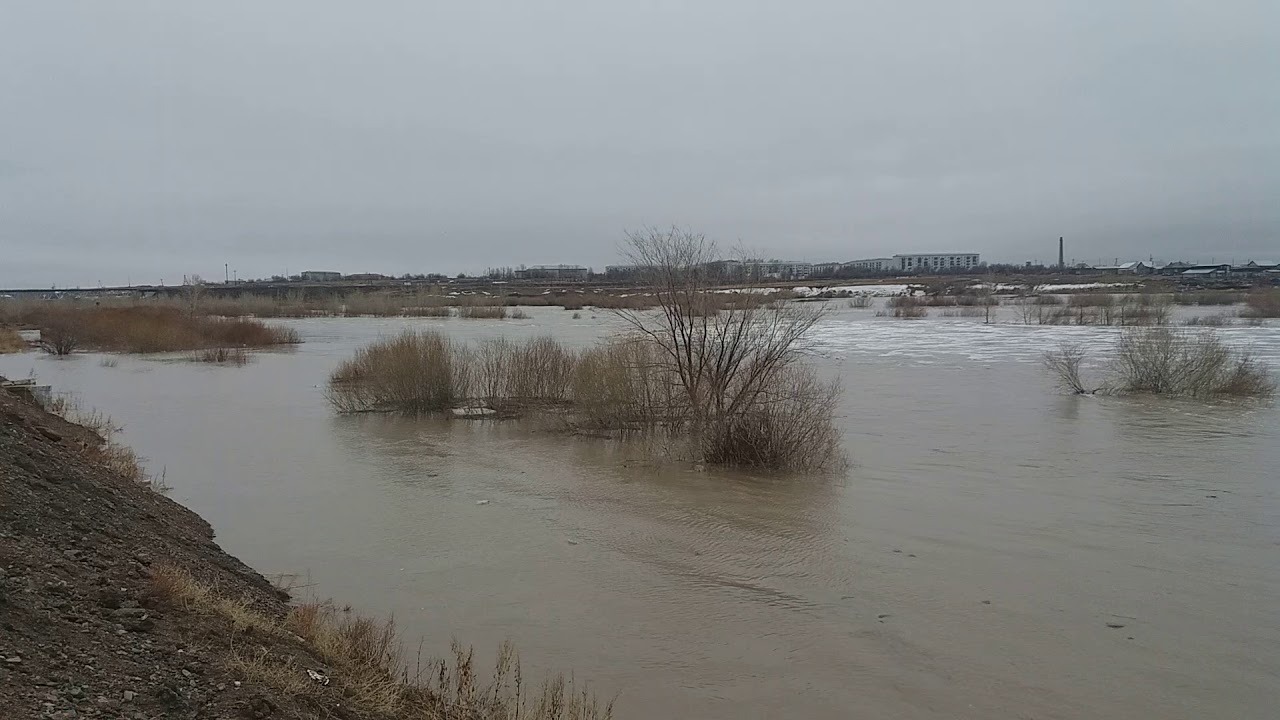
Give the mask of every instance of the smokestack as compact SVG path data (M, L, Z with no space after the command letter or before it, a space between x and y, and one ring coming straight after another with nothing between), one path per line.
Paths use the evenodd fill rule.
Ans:
M1059 241L1059 258L1058 265L1060 269L1065 268L1064 255L1064 238L1060 236Z

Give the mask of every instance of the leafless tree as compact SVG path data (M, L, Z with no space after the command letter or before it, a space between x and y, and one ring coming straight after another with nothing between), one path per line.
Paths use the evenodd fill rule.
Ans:
M743 418L775 405L792 370L809 347L809 333L825 312L819 307L772 302L766 296L741 287L743 302L721 303L711 289L723 285L726 274L715 244L702 235L674 228L667 230L652 228L627 235L627 255L644 277L659 306L652 312L622 309L616 311L640 337L652 343L674 381L695 440L704 444L706 439L741 427ZM838 391L834 385L826 391L831 395ZM830 421L830 413L821 416Z

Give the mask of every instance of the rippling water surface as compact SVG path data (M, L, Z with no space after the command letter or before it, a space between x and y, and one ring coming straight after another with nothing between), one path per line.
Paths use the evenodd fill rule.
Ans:
M1280 411L1271 403L1202 405L1175 401L1061 396L1037 364L1041 353L1064 341L1086 343L1102 356L1115 337L1108 329L1028 326L958 318L901 321L840 309L818 327L815 363L844 382L840 421L852 466L845 477L780 480L645 462L606 443L517 425L334 416L321 394L326 373L363 342L410 327L440 327L462 339L549 333L577 346L593 342L618 326L612 318L537 307L522 321L323 319L291 322L307 340L295 353L265 354L242 369L127 357L106 368L92 355L62 361L33 356L0 356L0 374L18 378L32 371L126 424L126 439L167 474L174 496L211 520L224 547L265 572L306 572L316 592L378 612L393 612L410 637L423 636L427 652L442 652L453 634L486 650L511 637L530 672L567 668L617 700L621 718L675 717L1112 718L1272 718L1280 702ZM1280 326L1221 330L1280 368Z

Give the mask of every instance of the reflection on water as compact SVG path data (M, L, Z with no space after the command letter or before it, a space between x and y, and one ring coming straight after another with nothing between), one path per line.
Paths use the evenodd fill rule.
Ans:
M819 363L846 387L840 419L852 465L846 477L773 479L658 462L631 447L533 426L376 416L336 417L324 404L325 374L363 342L410 327L440 327L464 339L553 333L570 344L585 345L612 329L614 321L535 307L526 322L313 319L291 323L308 339L295 355L265 355L243 369L126 358L106 369L93 358L0 357L0 375L37 374L124 422L126 439L168 473L176 497L210 519L225 547L265 572L308 572L320 593L388 613L438 652L454 634L484 650L513 638L531 670L569 668L619 699L620 717L1170 718L1271 717L1280 700L1280 427L1273 404L1239 406L1059 395L1034 361L1064 338L1109 343L1111 330L986 325L970 320L892 321L844 310L822 324ZM1280 356L1280 329L1233 329L1263 355Z

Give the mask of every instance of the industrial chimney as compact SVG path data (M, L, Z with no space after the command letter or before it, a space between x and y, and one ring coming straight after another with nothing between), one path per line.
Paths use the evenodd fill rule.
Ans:
M1059 241L1059 258L1058 265L1059 269L1065 269L1064 254L1064 238L1060 236Z

